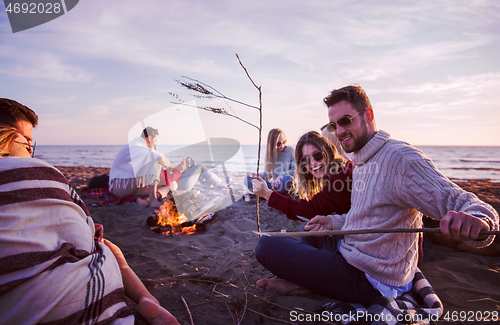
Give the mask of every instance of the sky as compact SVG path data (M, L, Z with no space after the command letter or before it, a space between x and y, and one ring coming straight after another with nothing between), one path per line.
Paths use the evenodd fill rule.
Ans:
M185 76L201 81L228 97L259 107L259 94L238 62L237 53L255 83L262 90L263 144L271 128L282 128L289 143L295 143L306 131L317 130L328 121L327 109L321 100L332 90L351 84L360 84L369 96L374 110L377 127L390 133L392 137L416 145L500 145L500 2L495 0L353 1L322 0L314 1L257 0L247 1L211 0L154 0L85 0L61 17L31 29L13 33L4 6L0 3L0 97L11 98L33 109L39 115L39 124L34 133L37 145L103 145L128 143L130 130L146 122L160 129L160 140L167 144L188 144L198 142L202 138L230 138L249 145L258 144L258 129L249 124L259 125L259 110L228 101L196 98L176 82ZM199 110L193 116L193 123L176 117L176 113L185 108L184 102L223 108L240 119Z

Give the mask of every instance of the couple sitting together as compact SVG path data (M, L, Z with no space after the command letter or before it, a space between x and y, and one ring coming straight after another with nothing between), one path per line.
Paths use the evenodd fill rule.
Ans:
M304 227L304 231L349 230L397 228L422 228L423 214L440 221L440 235L446 238L465 242L472 247L484 247L493 242L495 236L479 232L500 229L498 212L471 193L465 191L445 177L423 153L407 143L392 139L388 133L377 129L372 106L364 90L356 85L334 90L323 100L328 109L329 123L322 128L335 136L346 153L350 153L353 163L340 156L334 146L317 132L307 132L298 142L294 157L298 164L294 188L300 199L296 200L270 189L262 179L252 179L253 193L268 200L268 205L282 211L290 219L301 217L311 219ZM299 240L280 237L261 237L255 249L257 261L279 278L261 279L257 281L257 288L297 293L318 293L341 301L369 305L378 297L399 297L412 289L418 268L420 237L419 233L377 233L360 235L303 237Z
M225 187L226 183L215 174L201 165L194 165L190 159L184 158L181 164L174 166L165 156L156 150L159 134L158 130L151 127L146 127L138 138L133 140L119 151L111 167L109 185L111 192L118 196L148 196L147 200L138 198L136 202L147 207L158 207L163 204L162 199L166 197L169 191L175 191L179 194L190 191L198 180L205 186Z

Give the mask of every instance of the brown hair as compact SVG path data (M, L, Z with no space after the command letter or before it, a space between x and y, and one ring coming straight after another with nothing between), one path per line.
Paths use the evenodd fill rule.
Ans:
M20 120L24 120L30 122L36 128L38 121L38 117L33 110L13 100L5 98L0 98L0 125L8 125L14 127L16 123Z
M141 135L144 139L148 137L149 136L153 138L159 134L158 130L148 126L143 130Z
M358 85L350 85L339 89L334 89L328 96L323 99L324 104L328 107L332 106L340 102L345 101L351 104L356 111L360 112L364 109L373 109L370 101L364 90Z
M18 132L16 128L9 126L4 126L0 125L0 156L10 156L10 149L11 149L14 142L18 135Z
M265 171L268 176L272 177L273 172L277 157L277 142L280 135L284 136L284 132L278 128L276 128L269 131L267 141L265 161Z
M323 189L324 184L328 179L332 175L340 173L347 160L339 155L337 149L324 137L316 131L309 131L300 138L295 149L295 156L297 164L297 171L294 178L293 190L295 195L299 195L299 198L309 200ZM321 179L317 179L307 171L305 163L300 161L303 157L302 150L305 144L313 145L324 155L326 169L325 172L325 176Z

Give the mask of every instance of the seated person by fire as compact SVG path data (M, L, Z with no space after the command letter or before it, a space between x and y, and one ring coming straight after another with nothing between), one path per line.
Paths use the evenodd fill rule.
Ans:
M147 198L137 198L136 202L146 207L161 208L156 211L155 223L149 219L148 223L152 226L171 227L172 232L181 232L183 227L185 232L189 232L185 223L191 222L190 227L194 230L196 220L204 217L211 212L217 211L216 207L220 205L220 201L225 199L226 195L219 195L228 191L228 181L220 178L217 174L200 164L195 164L191 158L184 157L181 163L176 166L163 154L156 150L159 134L159 130L149 126L141 132L140 136L134 139L120 150L115 159L110 170L109 187L112 193L119 196L147 196Z

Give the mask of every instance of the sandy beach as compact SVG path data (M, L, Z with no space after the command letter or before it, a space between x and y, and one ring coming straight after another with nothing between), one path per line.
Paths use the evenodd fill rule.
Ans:
M272 275L255 260L254 248L259 238L253 231L257 231L255 198L249 204L242 199L217 213L219 219L206 229L191 235L166 236L151 230L146 224L146 218L154 213L155 208L145 208L132 202L106 207L91 207L94 200L84 198L95 222L103 224L105 237L120 247L132 268L159 301L183 324L250 324L267 324L290 323L290 312L304 310L314 312L319 305L333 300L320 295L298 296L287 296L274 291L255 289L255 283L258 279ZM486 316L495 311L500 313L500 243L498 238L490 248L474 252L466 251L463 245L447 241L437 244L435 238L427 237L424 247L424 258L420 267L442 301L445 308L444 315L456 312ZM290 231L300 231L304 223L289 220L280 212L267 206L267 202L260 200L261 229L267 231L286 229ZM464 188L475 193L498 211L500 210L500 184L483 181L471 181L458 184ZM109 169L88 167L58 167L80 193L91 177L107 173ZM142 318L136 315L136 324L146 324ZM463 323L478 323L466 319ZM453 324L444 320L439 324Z

